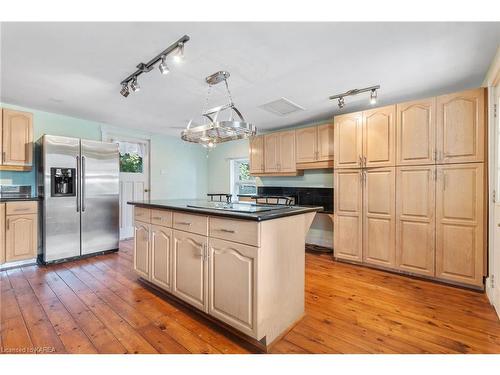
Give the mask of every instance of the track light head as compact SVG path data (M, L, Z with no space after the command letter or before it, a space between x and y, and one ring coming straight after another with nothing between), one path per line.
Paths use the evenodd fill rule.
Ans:
M169 69L166 62L167 57L165 54L163 57L162 55L162 60L160 64L159 63L159 68L160 72L162 75L166 75L169 73Z
M371 90L370 99L370 103L371 105L375 105L377 102L377 93L376 89L372 89L374 90Z
M123 84L122 85L122 89L121 87L120 93L123 97L127 98L130 92L129 91L128 85L129 84L125 83Z
M343 108L345 104L344 99L344 97L339 97L338 100L338 106L341 110Z
M140 86L137 81L137 77L134 77L133 81L131 82L130 87L131 88L133 92L137 92L140 91Z
M176 63L179 63L183 61L184 57L184 44L185 43L181 42L179 44L178 42L177 52L174 56L173 58Z

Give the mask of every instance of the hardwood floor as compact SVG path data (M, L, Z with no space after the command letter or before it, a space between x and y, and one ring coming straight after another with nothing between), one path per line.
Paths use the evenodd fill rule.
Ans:
M132 242L122 242L120 252L47 267L32 266L0 272L1 293L0 332L0 346L3 352L84 353L254 353L254 347L173 301L166 300L141 284L132 270ZM272 353L500 353L500 322L484 294L332 261L331 255L306 253L306 315L289 333L272 348Z

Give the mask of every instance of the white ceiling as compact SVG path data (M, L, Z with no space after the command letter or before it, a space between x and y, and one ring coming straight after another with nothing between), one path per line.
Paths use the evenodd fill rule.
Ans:
M480 86L500 42L500 23L181 23L1 23L1 101L114 125L176 135L190 118L198 115L203 108L207 87L203 78L219 69L231 72L229 83L235 102L246 118L262 130L277 128L326 119L339 112L335 101L329 101L327 96L351 89L380 84L379 103L384 104ZM184 34L191 37L185 48L185 62L181 65L170 64L171 73L165 77L160 75L157 69L140 77L141 91L124 98L119 94L121 80L134 71L137 64L150 59ZM284 96L306 109L283 117L265 111L258 106ZM368 94L347 98L344 112L368 107ZM222 104L222 92L218 86L211 105Z

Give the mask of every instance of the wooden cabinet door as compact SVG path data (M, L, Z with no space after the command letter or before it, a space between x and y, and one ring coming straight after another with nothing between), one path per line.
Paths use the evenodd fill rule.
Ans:
M0 264L6 263L5 262L5 256L6 258L5 249L5 203L0 203ZM0 132L1 134L1 130L0 128Z
M395 165L395 119L396 105L382 107L363 112L363 155L365 167L382 167Z
M338 169L334 173L334 256L338 258L362 262L362 171L358 169Z
M396 148L397 152L396 165L423 165L435 163L435 153L436 111L436 98L426 99L403 103L397 105L396 136Z
M452 281L479 286L483 286L483 259L484 253L483 234L483 222L484 218L483 205L483 163L470 163L467 164L441 165L437 166L438 175L436 191L436 217L437 221L436 236L436 277Z
M278 133L279 135L279 172L296 172L296 162L295 139L295 130L290 131L286 131Z
M242 332L252 337L256 337L257 287L257 263L258 248L228 241L211 238L209 244L209 253L208 257L209 263L209 314L221 320Z
M151 230L151 281L166 290L171 290L171 259L172 229L156 225L152 225Z
M6 262L23 260L36 258L37 254L37 237L38 227L37 222L38 214L27 214L25 215L16 215L6 216Z
M296 159L297 163L312 162L317 161L317 132L318 128L314 126L315 127L311 127L296 129Z
M325 124L317 126L317 161L325 161L334 160L334 124Z
M30 113L11 110L7 109L3 109L3 145L2 149L3 157L3 164L7 165L28 166L32 165L33 141L33 135L32 114Z
M473 90L469 90L457 93L437 97L437 140L438 164L449 163L479 162L484 160L485 126L485 112L484 89L481 88Z
M172 292L178 297L195 307L206 312L208 307L207 298L207 262L205 262L205 253L207 246L207 237L201 235L175 230L173 232L172 281Z
M396 168L396 266L401 270L428 276L435 276L435 184L435 166L405 166Z
M268 173L275 172L279 172L280 146L280 138L279 133L272 133L264 135L264 146L265 172Z
M4 156L3 149L3 110L4 109L0 108L0 165L2 165L4 161L3 160L3 154ZM3 238L5 238L4 236Z
M357 168L361 167L361 159L363 154L362 143L362 112L357 112L334 117L334 156L334 169L345 168Z
M264 136L257 136L253 137L249 140L250 168L250 173L264 173Z
M134 226L134 269L138 275L144 278L149 280L150 270L150 225L139 221L135 221Z
M365 262L390 268L394 268L396 263L395 250L395 171L395 167L386 167L363 171L363 261Z

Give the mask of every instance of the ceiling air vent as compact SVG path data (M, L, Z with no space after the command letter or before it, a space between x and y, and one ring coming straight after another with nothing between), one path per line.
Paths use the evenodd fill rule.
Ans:
M304 110L304 108L298 105L287 99L282 97L280 99L258 106L262 109L277 115L284 116L295 112Z

